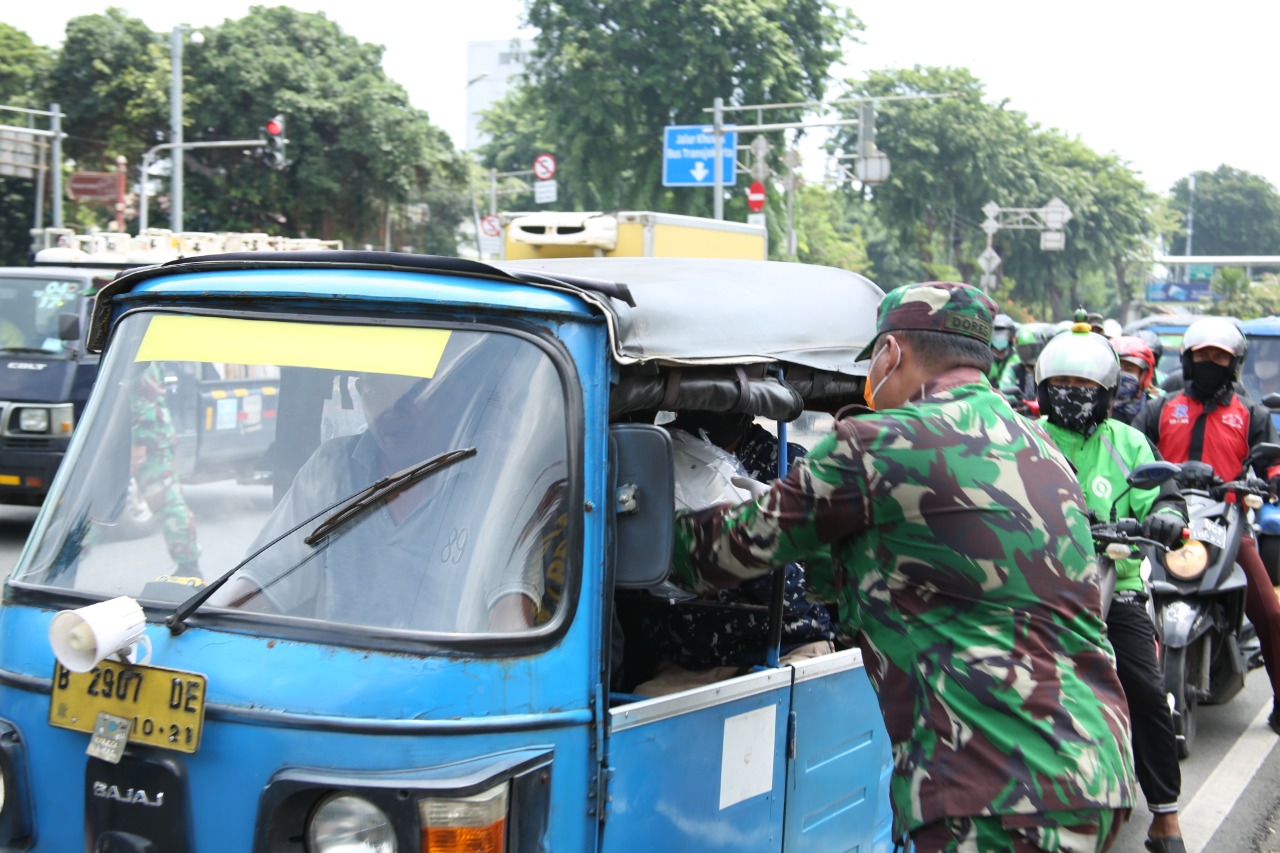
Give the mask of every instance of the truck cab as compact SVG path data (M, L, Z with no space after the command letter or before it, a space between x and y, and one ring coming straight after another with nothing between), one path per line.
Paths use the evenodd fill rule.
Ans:
M44 498L85 405L97 373L98 355L86 352L79 338L87 327L94 294L115 272L89 268L47 266L0 268L0 503L38 506Z
M845 270L758 261L590 259L497 264L369 251L212 256L128 272L99 292L86 343L103 361L90 403L0 603L0 848L36 850L295 851L613 851L652 848L719 850L891 849L888 740L859 649L850 647L791 665L770 654L765 665L671 695L643 696L624 676L627 656L645 654L618 618L622 600L667 608L674 501L671 437L650 413L691 409L749 413L780 432L807 412L827 416L862 393L858 351L872 336L878 287ZM260 405L276 429L260 480L181 484L203 548L204 579L174 576L161 531L124 543L104 534L130 482L130 428L139 376L158 365L176 377L235 365L271 383ZM257 448L254 430L236 430L227 441ZM234 398L239 377L219 377Z

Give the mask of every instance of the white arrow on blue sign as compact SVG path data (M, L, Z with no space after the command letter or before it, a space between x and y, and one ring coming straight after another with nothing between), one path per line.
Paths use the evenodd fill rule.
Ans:
M671 187L692 186L713 186L714 182L715 138L712 125L695 126L667 126L664 130L663 185ZM737 132L726 126L721 135L721 179L724 186L736 185L736 156Z

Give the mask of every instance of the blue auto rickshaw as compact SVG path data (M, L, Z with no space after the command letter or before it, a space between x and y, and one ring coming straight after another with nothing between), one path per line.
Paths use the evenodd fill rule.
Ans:
M325 251L202 257L128 272L98 295L86 345L102 355L100 378L0 603L0 849L56 851L347 851L890 850L889 744L859 652L851 647L795 665L771 665L669 696L644 697L616 677L636 647L615 616L621 598L645 597L662 608L672 540L672 450L668 432L634 413L693 409L745 412L785 426L806 412L834 412L862 391L855 356L872 335L879 288L851 272L794 264L676 259L586 259L497 265L403 254ZM139 394L141 375L172 385L188 374L244 378L258 393L238 395L234 381L199 414L222 445L257 442L268 424L275 434L259 477L189 484L173 473L162 526L135 540L117 537L144 422L162 430L166 397ZM198 574L176 570L175 552L198 550Z
M1240 328L1244 332L1249 348L1247 358L1241 370L1240 382L1251 399L1269 409L1273 423L1280 430L1280 318L1271 316L1240 322ZM1255 524L1258 548L1274 584L1280 584L1280 505L1267 502L1256 511Z

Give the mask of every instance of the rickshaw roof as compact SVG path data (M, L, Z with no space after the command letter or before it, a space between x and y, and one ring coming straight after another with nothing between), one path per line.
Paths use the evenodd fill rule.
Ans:
M494 263L496 267L528 282L533 274L582 290L601 307L610 320L614 359L625 364L704 365L785 362L836 373L853 374L858 352L874 337L876 310L883 292L864 276L837 268L793 263L732 259L642 258L568 258ZM590 282L615 282L614 295L602 298Z
M585 258L483 263L461 259L393 253L330 250L321 252L263 252L202 256L128 272L105 288L90 336L90 347L100 346L106 335L106 305L116 293L129 290L139 282L169 274L239 269L384 269L506 280L573 294L596 307L609 323L612 356L619 364L712 365L787 363L838 374L861 375L854 367L858 353L874 335L876 310L883 291L865 277L842 269L805 264L735 259L638 258Z

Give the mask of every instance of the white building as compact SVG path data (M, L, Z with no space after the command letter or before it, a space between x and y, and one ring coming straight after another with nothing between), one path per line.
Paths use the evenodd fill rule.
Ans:
M533 48L533 40L510 39L473 42L468 42L467 75L467 115L466 150L472 150L487 141L487 136L478 130L479 114L504 97L516 83Z

